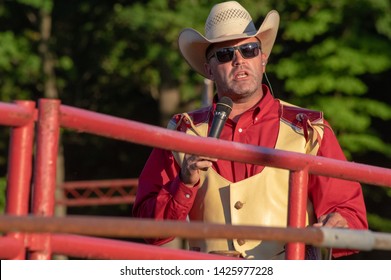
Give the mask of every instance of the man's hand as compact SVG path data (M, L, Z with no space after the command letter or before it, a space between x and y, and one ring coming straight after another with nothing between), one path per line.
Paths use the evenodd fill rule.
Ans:
M340 228L349 228L347 221L343 216L336 212L325 215L323 215L319 218L318 223L313 224L314 227L323 227L321 226L333 228L335 227Z
M192 187L198 182L200 178L199 174L200 170L206 171L208 168L212 166L212 162L218 161L216 160L218 159L206 157L194 155L191 155L185 154L181 169L180 177L182 182L188 187Z

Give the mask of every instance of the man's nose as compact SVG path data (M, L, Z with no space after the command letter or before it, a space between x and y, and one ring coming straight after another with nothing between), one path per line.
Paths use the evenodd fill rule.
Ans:
M241 64L244 59L244 58L238 49L237 48L234 52L234 55L232 60L234 65Z

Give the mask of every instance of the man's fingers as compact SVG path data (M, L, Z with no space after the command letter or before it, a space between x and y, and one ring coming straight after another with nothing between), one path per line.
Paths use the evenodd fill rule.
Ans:
M343 216L336 212L321 216L318 223L317 223L313 225L319 227L319 224L325 227L329 227L348 228L348 224L346 219Z

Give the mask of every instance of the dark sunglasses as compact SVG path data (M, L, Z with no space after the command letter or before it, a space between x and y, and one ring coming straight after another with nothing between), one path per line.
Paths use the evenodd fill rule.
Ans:
M256 42L250 42L252 43L248 43L241 45L232 47L228 47L222 48L217 50L209 56L208 55L207 61L214 57L221 63L226 63L233 60L234 55L236 50L239 50L243 58L247 59L257 57L260 51L260 43Z

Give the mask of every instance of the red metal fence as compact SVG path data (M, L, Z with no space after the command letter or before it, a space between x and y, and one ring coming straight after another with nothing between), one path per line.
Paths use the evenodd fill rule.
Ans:
M134 203L138 184L138 178L132 178L130 179L95 180L85 181L75 181L65 182L59 186L65 196L60 200L56 200L56 204L60 205L71 206L103 205L118 204L130 204Z
M105 259L221 259L226 257L215 255L164 248L123 241L93 237L149 237L166 236L215 238L219 237L230 238L238 237L269 240L273 239L288 242L286 254L286 259L304 259L304 243L319 246L368 250L376 249L391 250L391 234L331 229L305 229L305 216L307 196L307 174L314 174L352 180L376 186L391 187L391 170L384 168L271 149L209 138L202 138L203 145L199 145L200 138L154 126L63 105L58 100L48 99L39 99L37 110L33 101L18 101L13 104L0 102L0 125L11 126L7 186L6 215L0 216L0 232L6 232L6 236L0 237L0 258L9 259L51 259L53 254L64 254L80 258ZM77 131L144 145L189 153L212 156L216 158L282 168L290 170L288 224L287 229L242 226L199 224L195 223L141 220L137 219L111 219L84 217L84 219L71 217L59 218L54 217L54 194L56 182L56 160L60 127ZM32 193L31 210L29 212L29 200ZM34 143L36 148L33 156L33 147Z

